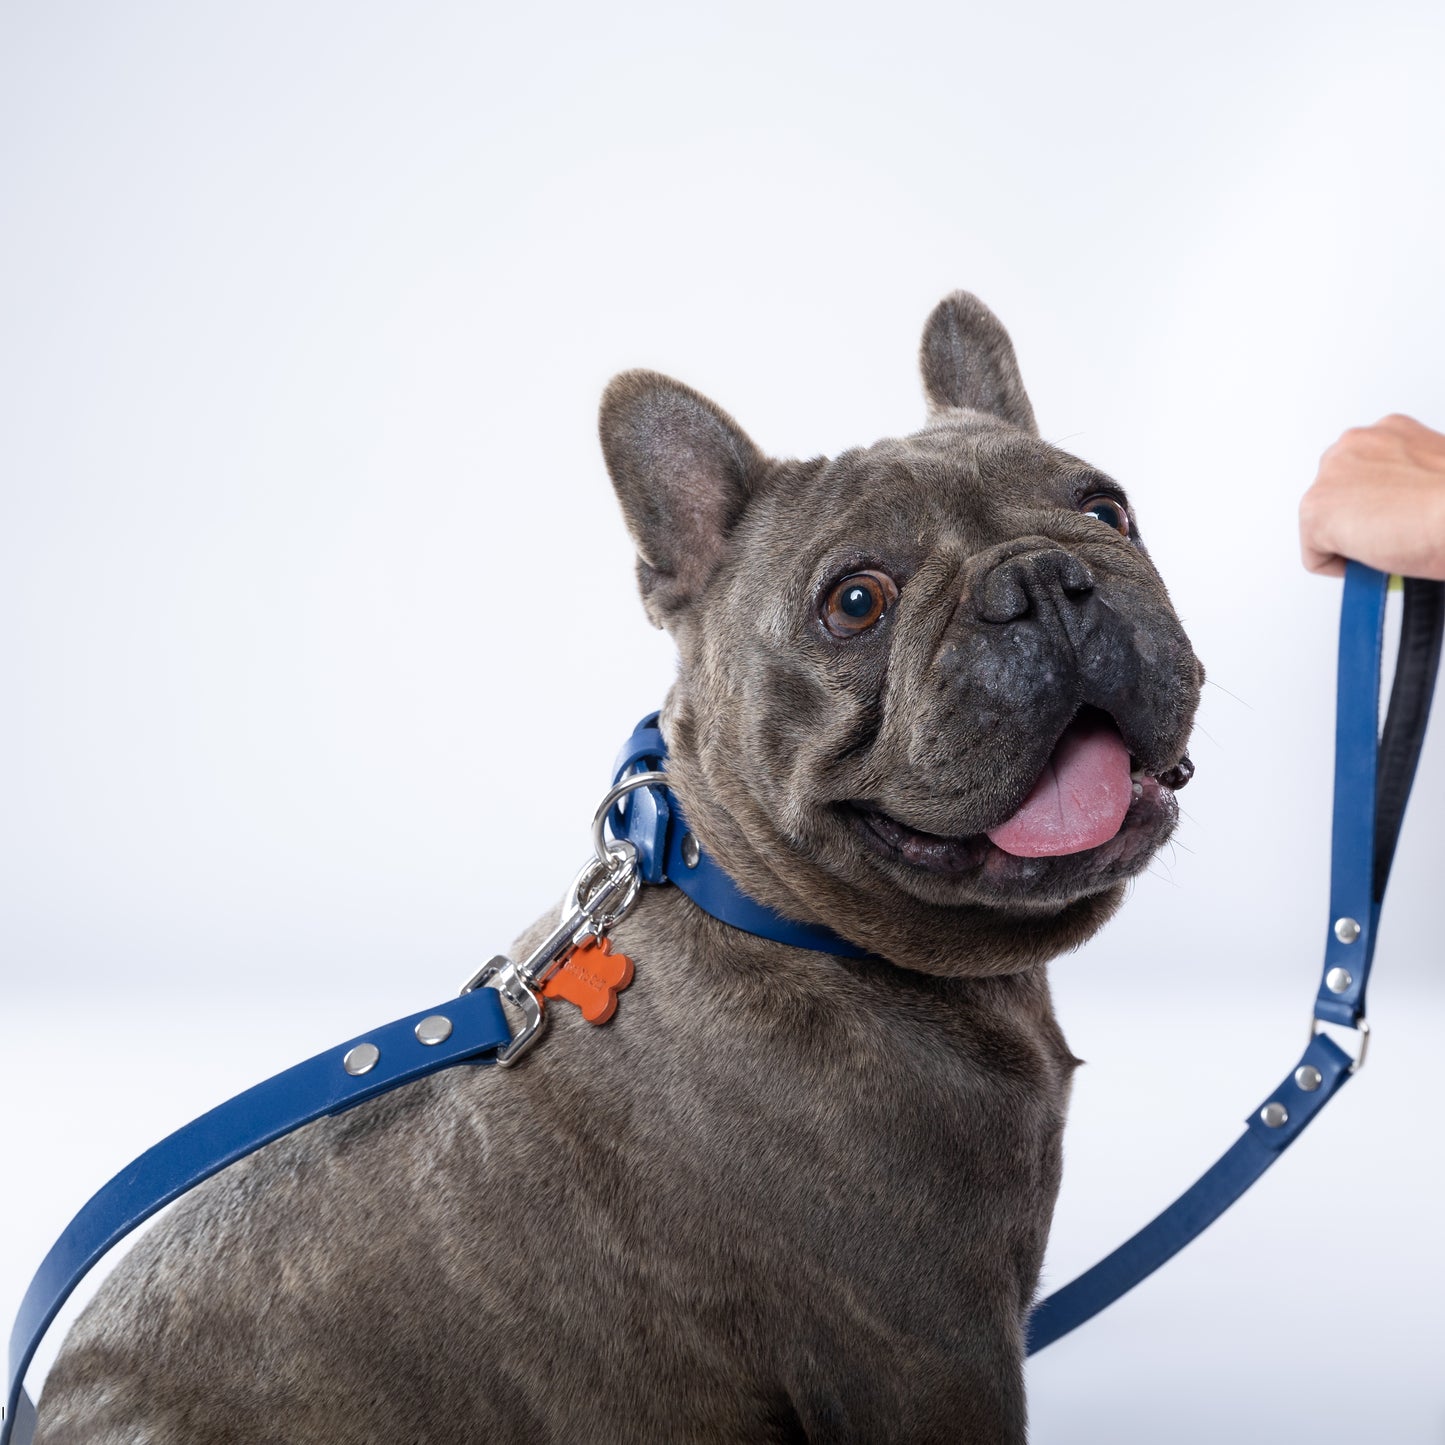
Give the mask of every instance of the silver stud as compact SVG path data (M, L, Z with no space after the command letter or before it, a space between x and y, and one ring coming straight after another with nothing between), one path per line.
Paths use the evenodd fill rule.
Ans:
M700 859L700 847L694 834L689 832L684 835L681 844L681 851L684 863L690 869L697 867Z
M348 1051L343 1060L343 1066L347 1074L353 1076L363 1076L375 1067L380 1057L380 1050L370 1042L358 1044Z
M1348 917L1342 917L1334 923L1333 931L1337 939L1344 944L1351 944L1359 938L1361 931L1360 925L1355 919Z
M1264 1124L1270 1128L1279 1128L1288 1122L1288 1113L1284 1105L1276 1101L1272 1101L1262 1108L1260 1116Z
M1328 971L1325 978L1325 982L1330 991L1336 994L1342 994L1350 988L1353 982L1353 977L1348 970L1337 966Z
M1309 1065L1302 1065L1294 1072L1294 1079L1298 1087L1305 1092L1314 1092L1321 1086L1322 1076L1319 1070Z
M437 1045L449 1038L453 1030L452 1020L440 1014L427 1016L415 1026L414 1033L419 1042L425 1045Z

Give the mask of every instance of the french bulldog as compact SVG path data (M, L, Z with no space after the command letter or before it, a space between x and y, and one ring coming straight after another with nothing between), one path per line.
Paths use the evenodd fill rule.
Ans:
M351 1445L405 1442L1022 1442L1024 1337L1057 1190L1073 1059L1051 1009L1046 963L1096 932L1172 829L1202 674L1118 483L1040 438L1007 332L979 300L957 292L931 313L920 350L929 421L917 434L810 461L768 458L723 410L681 383L641 370L617 376L601 401L601 448L633 540L645 612L675 639L681 666L662 713L673 791L703 847L747 895L790 919L830 929L867 955L853 959L770 941L705 914L675 887L648 887L612 937L637 978L604 1028L556 1006L547 1036L513 1069L455 1067L275 1143L191 1194L126 1257L72 1330L40 1400L39 1445ZM524 953L553 926L549 918L520 940Z

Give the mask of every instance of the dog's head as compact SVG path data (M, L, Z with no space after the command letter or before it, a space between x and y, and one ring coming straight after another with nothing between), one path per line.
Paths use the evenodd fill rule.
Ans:
M1184 754L1203 674L1142 543L1131 504L1113 479L1040 439L1007 332L975 297L956 292L932 312L920 351L930 422L921 432L824 459L787 462L766 457L726 413L686 386L650 371L624 372L605 391L600 422L604 455L639 555L638 575L648 615L676 638L682 667L663 714L676 790L701 842L750 894L787 915L822 923L883 957L934 973L1010 972L1079 942L1100 925L1175 824L1173 792L1193 770Z

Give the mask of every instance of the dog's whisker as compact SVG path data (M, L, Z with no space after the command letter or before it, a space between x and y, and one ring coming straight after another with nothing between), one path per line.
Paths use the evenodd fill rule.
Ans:
M1211 676L1205 679L1205 685L1214 688L1223 693L1250 711L1254 711L1253 705L1216 681Z
M1146 870L1148 874L1171 887L1178 889L1182 887L1173 875L1172 870L1168 870L1166 865L1160 857L1152 860ZM1167 870L1165 872L1158 871L1161 867Z

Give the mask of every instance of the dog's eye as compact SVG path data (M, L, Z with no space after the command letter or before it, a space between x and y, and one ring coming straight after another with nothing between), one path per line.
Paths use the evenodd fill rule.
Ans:
M876 625L899 595L896 585L885 573L867 571L848 575L833 586L827 597L823 611L823 622L834 635L844 637L856 635Z
M1131 528L1129 515L1122 505L1108 496L1095 496L1085 500L1081 505L1080 510L1083 514L1094 517L1125 537L1130 535Z

